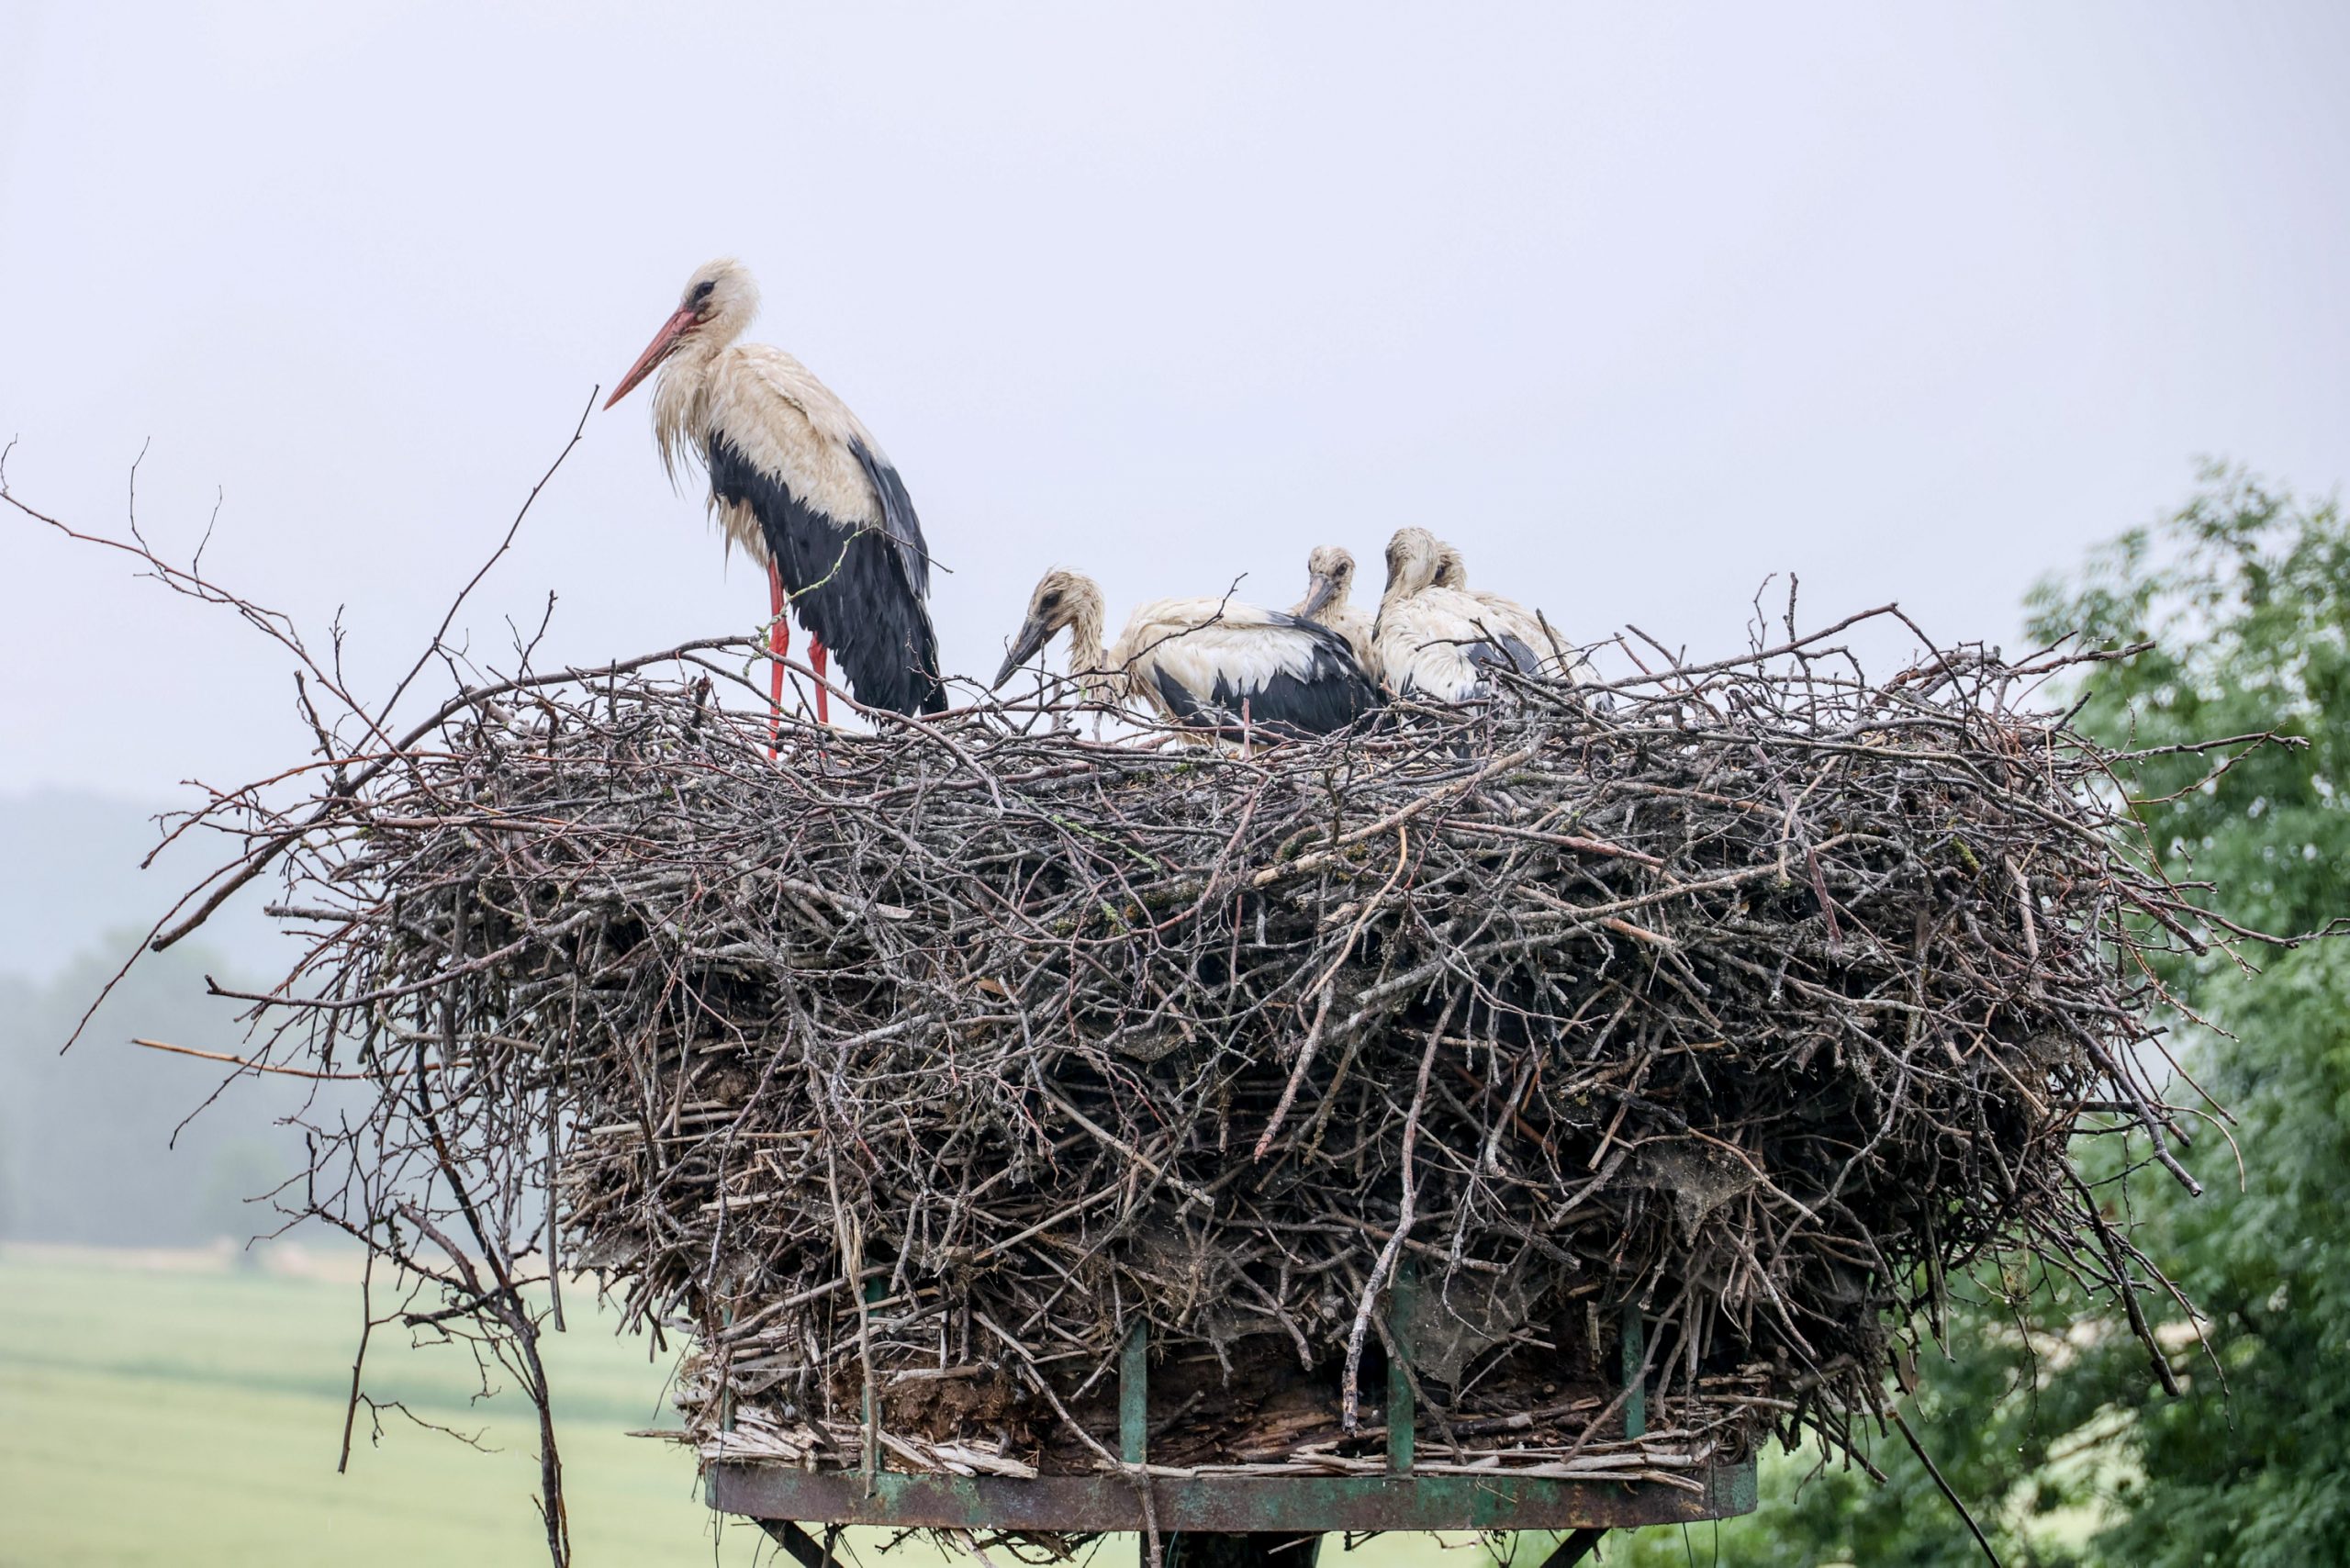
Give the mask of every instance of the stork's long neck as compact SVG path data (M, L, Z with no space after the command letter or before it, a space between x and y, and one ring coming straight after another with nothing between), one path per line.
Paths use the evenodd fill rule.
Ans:
M1105 704L1114 700L1118 681L1104 644L1105 605L1099 587L1088 581L1072 592L1069 627L1070 641L1069 667L1087 700Z
M705 456L711 371L718 356L733 343L746 323L718 317L687 332L664 362L658 375L654 401L654 420L656 441L666 470L675 483L680 460L701 461Z
M1424 584L1415 580L1415 574L1407 572L1396 576L1384 588L1380 601L1379 615L1383 620L1396 606L1416 594Z

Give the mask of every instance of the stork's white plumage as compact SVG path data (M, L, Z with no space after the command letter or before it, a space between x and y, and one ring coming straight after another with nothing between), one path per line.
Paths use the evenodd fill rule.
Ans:
M845 405L793 356L771 346L736 342L759 305L756 286L740 263L721 259L694 273L677 308L607 401L608 409L657 368L653 420L663 461L674 480L681 457L699 462L710 475L710 504L728 537L768 570L774 621L774 695L779 706L788 639L786 603L810 634L820 721L828 714L822 680L827 649L838 655L850 689L866 706L912 714L943 710L935 636L926 610L930 556L906 487L873 436Z
M1435 585L1443 546L1427 530L1409 526L1394 533L1387 548L1387 579L1371 640L1381 679L1398 695L1453 702L1470 700L1490 691L1490 672L1498 666L1535 674L1541 664L1535 649L1505 627L1478 600L1460 589Z
M1175 722L1230 730L1248 724L1262 731L1317 735L1342 728L1377 705L1378 696L1342 636L1311 621L1225 598L1163 599L1136 608L1114 645L1103 648L1104 600L1099 584L1078 573L1055 567L1038 582L1019 632L993 683L999 687L1064 629L1070 633L1069 667L1092 700L1109 701L1130 695Z
M1457 590L1467 595L1482 607L1483 622L1519 640L1538 654L1543 676L1573 683L1586 666L1580 649L1561 637L1543 614L1505 596L1472 588L1467 581L1465 564L1459 549L1448 541L1437 542L1437 565L1431 586Z
M1355 562L1350 553L1338 545L1316 546L1309 554L1307 593L1291 613L1326 626L1346 639L1359 664L1367 673L1373 669L1371 616L1348 601L1355 573Z

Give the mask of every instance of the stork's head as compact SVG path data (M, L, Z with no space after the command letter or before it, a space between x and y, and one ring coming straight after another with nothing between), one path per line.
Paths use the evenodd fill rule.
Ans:
M737 338L758 309L758 290L748 270L732 258L722 258L703 265L688 279L677 307L610 397L604 408L610 409L680 348L697 348L708 354Z
M991 685L999 689L1024 664L1035 655L1062 630L1077 626L1085 640L1099 642L1102 603L1101 588L1091 579L1071 570L1057 567L1047 571L1034 589L1022 624Z
M1434 583L1442 547L1432 533L1420 527L1405 527L1393 533L1386 550L1387 577L1383 597L1416 594Z
M1316 546L1308 555L1309 592L1295 613L1311 620L1333 605L1344 605L1349 594L1355 571L1355 561L1348 551L1337 545Z
M1460 550L1449 542L1439 540L1436 542L1437 552L1431 586L1463 591L1467 589L1465 565Z

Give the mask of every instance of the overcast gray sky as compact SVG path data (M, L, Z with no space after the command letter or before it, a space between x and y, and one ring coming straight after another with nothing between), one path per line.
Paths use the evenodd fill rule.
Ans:
M77 521L113 526L141 443L140 513L155 537L185 548L223 495L210 566L315 627L344 609L363 688L406 660L567 434L593 384L613 384L705 258L739 254L765 285L757 337L793 349L861 412L905 472L940 561L935 610L950 666L990 670L1036 573L1056 561L1094 571L1113 600L1222 588L1286 603L1314 543L1345 542L1369 567L1394 526L1422 522L1463 544L1474 578L1524 594L1584 637L1628 622L1704 648L1734 641L1762 577L1793 569L1818 619L1897 598L1939 636L2010 639L2030 581L2184 495L2198 454L2224 454L2318 492L2349 471L2350 6L1163 6L106 5L0 3L0 426L18 495ZM106 560L0 516L1 790L50 781L153 797L179 778L239 778L300 756L285 662L227 620L193 613ZM557 593L553 656L593 660L755 622L765 592L660 474L643 395L599 415L467 619L484 644Z

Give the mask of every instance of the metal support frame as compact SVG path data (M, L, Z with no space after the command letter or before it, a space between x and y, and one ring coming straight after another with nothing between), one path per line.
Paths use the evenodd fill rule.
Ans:
M1624 1431L1627 1439L1636 1439L1646 1434L1645 1400L1646 1346L1644 1319L1637 1303L1628 1303L1622 1311L1620 1372L1624 1393L1623 1406Z
M1387 1327L1391 1351L1388 1361L1386 1410L1388 1470L1394 1475L1409 1475L1414 1462L1416 1409L1409 1362L1414 1354L1413 1320L1416 1308L1416 1274L1409 1254L1399 1257L1391 1284Z
M821 1545L799 1524L787 1520L763 1518L756 1521L764 1531L805 1568L838 1568L834 1551L841 1529L838 1525L827 1527L824 1542Z
M1573 1568L1583 1562L1596 1548L1607 1531L1605 1528L1587 1527L1576 1529L1562 1537L1543 1562L1540 1568ZM820 1565L811 1564L809 1568L820 1568Z
M1128 1465L1141 1465L1147 1462L1148 1431L1148 1328L1147 1320L1137 1316L1122 1349L1118 1383L1121 1460Z
M1147 1484L1159 1531L1555 1530L1701 1521L1751 1511L1757 1505L1756 1473L1751 1462L1686 1473L1703 1488L1695 1493L1658 1484L1531 1477L1499 1470L1473 1474L1151 1477ZM713 1508L765 1520L822 1521L849 1526L1056 1531L1132 1531L1146 1529L1141 1483L1119 1474L1055 1475L1034 1479L888 1473L877 1477L870 1495L861 1471L814 1471L772 1462L721 1461L708 1471L708 1495Z
M879 1410L879 1391L870 1377L869 1365L861 1400L864 1426L862 1467L868 1478L878 1478L882 1471ZM887 1279L877 1277L865 1281L859 1319L887 1294ZM861 1339L864 1332L861 1321L860 1333Z
M1653 1484L1558 1479L1497 1470L1471 1474L1429 1474L1414 1470L1416 1403L1410 1369L1419 1283L1407 1265L1392 1281L1384 1325L1389 1347L1386 1388L1387 1473L1326 1476L1144 1475L1149 1447L1149 1336L1138 1320L1122 1345L1117 1371L1118 1453L1128 1473L1020 1478L888 1473L881 1464L878 1389L866 1390L867 1440L856 1470L810 1471L772 1462L721 1460L707 1470L708 1500L715 1510L753 1517L804 1568L834 1568L834 1545L845 1526L1080 1532L1144 1530L1297 1536L1340 1530L1566 1530L1544 1568L1566 1568L1583 1560L1607 1529L1730 1517L1758 1506L1754 1460L1687 1473L1700 1491ZM1645 1432L1646 1327L1638 1304L1627 1304L1619 1319L1624 1431L1633 1438ZM825 1522L825 1540L820 1544L794 1520Z

